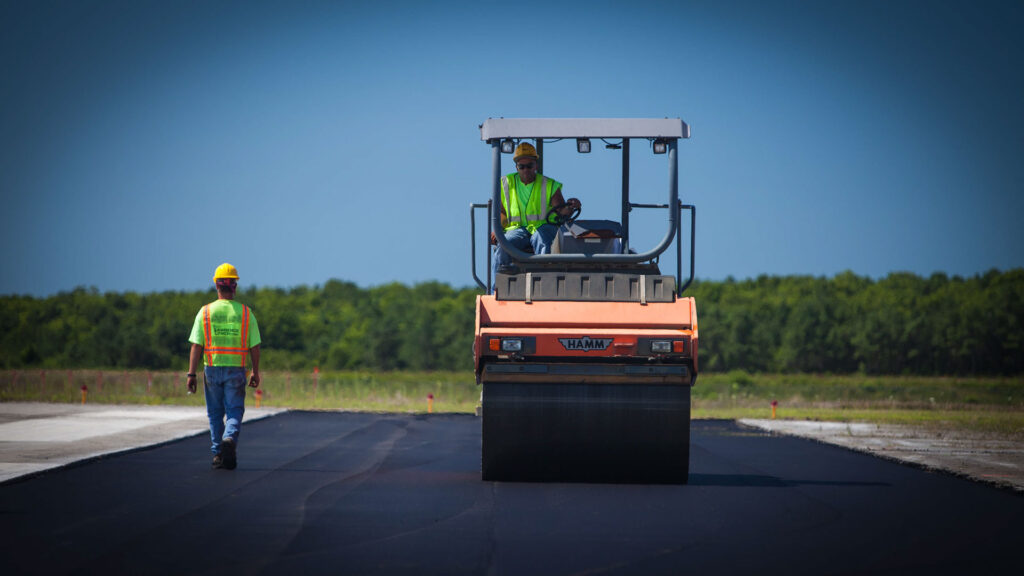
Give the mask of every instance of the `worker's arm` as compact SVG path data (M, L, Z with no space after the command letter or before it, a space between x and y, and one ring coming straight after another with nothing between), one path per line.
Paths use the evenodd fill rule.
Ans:
M188 373L187 380L187 387L190 393L196 392L197 382L197 370L201 360L204 350L203 346L193 343L190 352Z
M577 208L581 207L580 201L576 198L570 198L568 201L564 200L561 186L551 198L551 205L554 207L559 207L557 210L560 215L564 216L568 216Z
M259 368L260 350L259 344L250 348L250 353L252 368L252 374L249 383L249 387L257 388L261 382L261 377Z

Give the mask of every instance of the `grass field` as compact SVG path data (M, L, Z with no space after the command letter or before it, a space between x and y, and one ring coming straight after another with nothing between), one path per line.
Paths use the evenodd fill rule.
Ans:
M734 372L702 374L693 390L693 418L771 418L771 401L777 401L777 418L889 423L981 431L1024 438L1024 376L1009 378L976 378L792 374L751 374ZM470 372L325 372L317 374L265 371L259 399L250 389L247 404L300 409L405 412L474 412L480 393ZM81 403L84 386L87 403L204 405L202 394L186 395L184 373L110 370L0 371L0 401L23 401Z
M777 401L776 418L849 422L855 421L900 424L989 432L1024 438L1024 377L1004 378L969 378L947 377L780 374L752 375L741 372L703 374L693 390L693 418L771 418L771 401Z

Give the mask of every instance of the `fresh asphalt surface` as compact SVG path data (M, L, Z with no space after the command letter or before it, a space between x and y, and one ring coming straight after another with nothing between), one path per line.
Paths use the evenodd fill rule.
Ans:
M724 421L693 421L690 485L486 483L479 480L480 419L466 415L397 415L354 413L290 412L244 425L237 471L210 470L206 434L138 451L113 455L0 485L1 574L524 574L967 574L1020 571L1024 539L1024 499L1017 493L799 438L772 435Z

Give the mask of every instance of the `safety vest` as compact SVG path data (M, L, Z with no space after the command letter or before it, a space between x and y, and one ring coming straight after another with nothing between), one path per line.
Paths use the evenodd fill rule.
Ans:
M210 304L203 307L203 326L205 338L204 352L207 366L239 366L244 368L246 356L249 352L248 342L249 338L249 319L250 315L248 307L243 304L238 304L241 308L240 318L236 304L231 301L231 312L227 313L225 317L219 318L215 322L211 317Z
M518 174L514 173L503 177L501 181L502 191L502 202L507 219L505 231L515 228L524 227L532 234L542 225L544 224L551 198L556 190L562 186L556 181L538 173L533 184L534 188L525 209L524 214L516 192L518 183L520 182ZM543 193L536 193L539 189Z

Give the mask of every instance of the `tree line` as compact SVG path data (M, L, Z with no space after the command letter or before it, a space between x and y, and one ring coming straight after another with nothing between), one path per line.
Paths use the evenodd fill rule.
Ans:
M686 292L697 299L701 370L720 371L956 375L1015 375L1024 373L1024 269L991 272L966 278L936 273L926 278L908 273L894 273L877 280L847 272L830 278L803 276L762 276L748 280L698 281ZM269 370L354 369L387 370L470 370L476 290L431 281L410 286L397 283L367 288L335 279L318 286L240 288L237 298L254 309L262 336L262 365ZM199 307L216 298L215 291L136 293L101 293L94 289L80 288L48 297L0 296L0 365L4 368L122 368L183 369L187 366L188 336Z

